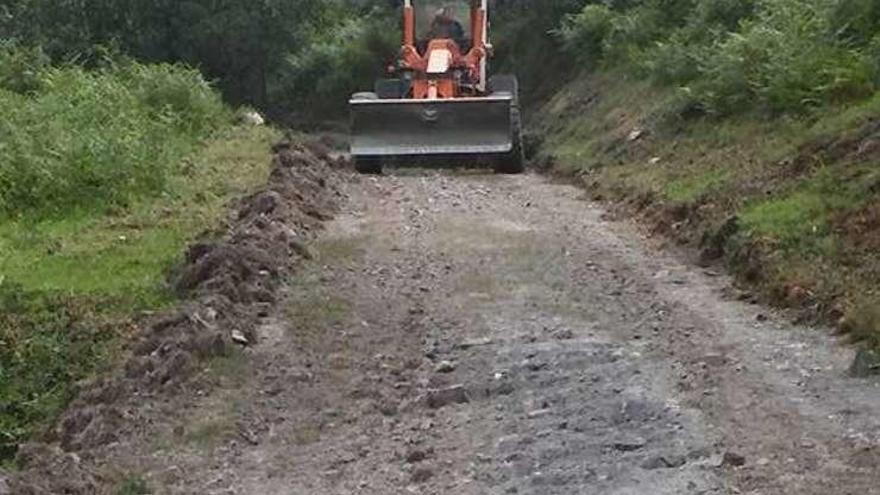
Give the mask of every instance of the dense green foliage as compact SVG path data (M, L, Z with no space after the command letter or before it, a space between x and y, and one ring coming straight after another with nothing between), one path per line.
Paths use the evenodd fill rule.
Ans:
M88 66L100 63L109 54L121 53L143 62L185 63L202 71L206 78L213 79L231 104L251 104L275 115L298 114L319 114L325 117L328 106L338 111L355 85L369 87L373 78L381 73L383 60L397 52L397 15L391 15L393 2L374 0L350 1L336 0L11 0L0 8L0 39L14 40L21 44L41 47L54 62L74 62ZM394 44L385 42L393 34Z
M400 36L396 19L387 12L378 10L364 17L353 17L332 26L325 31L314 36L311 43L302 49L287 56L277 78L270 87L269 98L274 105L300 115L315 116L336 116L344 114L347 107L348 97L353 92L371 90L375 79L381 75L382 69L392 63L400 45Z
M589 3L578 13L566 16L556 32L567 52L587 66L622 67L632 74L650 79L657 84L680 86L681 91L676 103L680 107L716 115L724 115L755 108L773 113L800 112L823 105L867 97L876 90L878 81L878 57L880 46L880 9L870 0L635 0L623 2Z
M28 64L32 51L0 50L0 112L4 117L0 123L0 214L11 215L33 211L56 213L72 209L123 205L134 195L162 193L167 177L196 143L230 120L230 115L216 94L197 72L175 66L126 63L92 71L72 66L59 68Z
M550 95L576 68L626 67L628 72L659 84L683 88L675 103L679 108L719 115L755 108L772 112L801 112L831 102L845 101L872 93L880 77L880 8L874 0L497 0L493 2L493 39L497 49L496 70L519 73L527 101ZM368 88L395 54L399 36L399 3L392 0L327 1L311 0L62 0L12 0L0 9L0 38L42 47L51 60L95 64L108 54L120 52L146 62L183 62L200 69L209 78L215 80L231 102L254 104L279 117L341 115L347 93Z

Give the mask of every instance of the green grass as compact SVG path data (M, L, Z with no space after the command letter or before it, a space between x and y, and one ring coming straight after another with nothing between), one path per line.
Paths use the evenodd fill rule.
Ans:
M106 213L79 211L62 218L37 217L0 222L0 325L0 451L0 459L13 455L16 443L28 437L61 410L75 391L75 383L111 365L133 328L132 315L138 311L160 309L176 300L166 281L170 269L179 262L186 246L205 230L221 228L230 200L253 190L266 181L271 160L270 147L280 136L271 128L233 128L216 134L186 160L180 174L170 177L167 191L159 197L146 197L125 208Z
M725 170L710 171L694 176L687 176L672 180L665 185L664 190L665 196L672 201L682 203L686 203L694 201L706 194L723 187L729 176L729 172Z
M664 222L685 212L692 216L671 234L701 249L707 239L720 239L726 249L728 266L766 295L768 301L785 305L804 302L791 294L810 293L810 302L839 316L832 308L846 308L859 339L880 343L880 331L875 317L860 317L872 303L855 302L866 294L873 303L880 297L875 289L880 283L880 253L853 243L857 231L845 231L847 218L858 229L858 212L880 200L880 174L877 151L872 151L870 124L880 116L880 95L855 103L836 106L809 115L768 117L759 113L743 113L723 119L704 117L669 120L662 110L676 90L658 89L611 71L581 77L562 90L533 117L532 128L546 135L542 153L551 154L557 171L583 176L583 181L598 196L643 207L649 201L648 218ZM716 236L731 218L737 218L738 231ZM639 139L630 139L633 131L642 130Z
M744 209L740 215L744 223L754 235L762 237L769 237L787 246L803 243L806 238L827 235L828 219L830 209L825 197L815 191L805 190L770 200L759 202Z
M802 252L813 252L817 246L827 248L833 244L832 219L839 213L859 209L872 194L869 185L878 174L872 165L865 167L853 166L822 169L812 177L804 179L792 190L767 199L756 200L744 207L740 213L743 224L752 235L776 243L784 249Z
M130 295L153 306L166 298L164 286L166 270L178 259L185 245L207 226L216 225L230 198L244 193L264 182L267 176L270 143L278 137L274 131L266 129L237 129L220 135L188 160L190 173L173 179L171 190L161 198L139 202L128 210L106 215L76 214L67 218L16 220L0 223L0 271L7 281L12 281L30 290L101 296Z

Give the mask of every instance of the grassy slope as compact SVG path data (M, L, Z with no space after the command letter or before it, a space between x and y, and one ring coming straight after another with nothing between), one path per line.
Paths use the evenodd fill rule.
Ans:
M61 409L73 392L75 382L110 364L127 334L137 327L131 316L139 311L154 310L175 301L165 281L169 270L179 259L186 245L199 233L222 226L228 202L266 182L270 161L270 145L280 136L270 128L234 128L216 135L187 160L183 175L173 177L169 192L160 197L143 200L126 209L102 215L72 213L67 217L38 221L19 220L0 224L0 323L0 341L6 348L0 354L0 460L14 451L14 444L48 421Z
M667 233L703 249L707 259L720 254L741 278L758 286L769 300L780 305L810 309L827 318L840 319L844 327L876 345L880 343L880 319L876 314L880 268L880 159L880 134L871 124L880 116L880 97L846 108L830 108L812 117L770 119L752 114L725 120L673 120L662 114L663 103L674 96L672 90L660 89L610 72L573 81L544 106L534 126L546 137L545 153L552 153L558 171L579 175L598 197L627 202Z

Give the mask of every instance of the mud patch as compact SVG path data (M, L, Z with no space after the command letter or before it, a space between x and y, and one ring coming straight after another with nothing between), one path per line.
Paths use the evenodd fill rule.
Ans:
M82 386L81 392L53 427L37 442L22 447L17 460L22 470L9 478L10 491L17 494L44 493L86 494L98 493L97 487L109 484L84 459L96 458L101 449L142 433L154 419L154 403L166 403L187 386L205 360L228 355L244 339L250 344L258 342L257 328L273 311L277 295L286 278L292 275L303 258L309 257L308 243L325 222L333 217L344 198L340 176L335 170L341 165L313 147L284 142L276 146L272 173L265 189L238 201L221 239L202 241L191 246L172 282L188 302L176 309L153 318L132 344L120 370Z

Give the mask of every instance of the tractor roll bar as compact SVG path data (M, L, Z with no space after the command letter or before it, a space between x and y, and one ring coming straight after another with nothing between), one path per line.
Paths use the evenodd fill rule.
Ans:
M488 44L488 4L489 0L473 0L471 3L471 20L470 25L472 38L475 43ZM404 0L404 28L403 45L415 45L416 41L416 34L415 30L416 24L415 13L415 9L413 5L413 0Z

